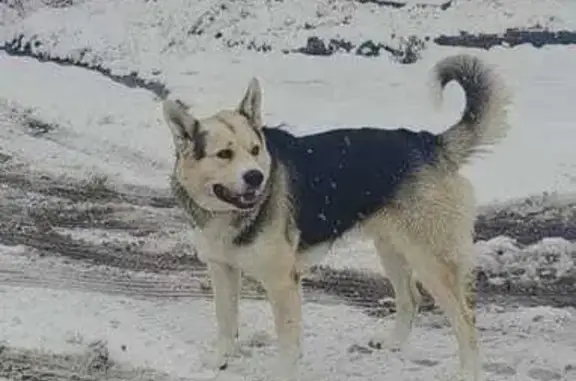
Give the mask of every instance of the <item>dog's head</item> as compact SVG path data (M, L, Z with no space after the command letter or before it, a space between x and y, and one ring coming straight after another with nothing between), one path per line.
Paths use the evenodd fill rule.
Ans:
M166 100L163 105L164 117L173 135L177 158L175 176L191 197L200 207L210 211L248 210L256 206L261 199L270 174L271 158L266 148L262 128L261 105L261 91L258 81L254 77L236 110L225 110L204 119L197 119L188 111L188 107L180 101Z

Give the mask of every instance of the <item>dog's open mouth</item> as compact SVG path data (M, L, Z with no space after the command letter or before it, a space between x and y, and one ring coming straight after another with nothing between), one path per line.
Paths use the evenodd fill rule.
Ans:
M219 184L215 184L213 187L213 191L216 196L221 200L230 204L240 209L249 209L255 206L258 202L260 198L260 193L255 189L249 189L241 193L237 193L232 191L228 188L223 185Z

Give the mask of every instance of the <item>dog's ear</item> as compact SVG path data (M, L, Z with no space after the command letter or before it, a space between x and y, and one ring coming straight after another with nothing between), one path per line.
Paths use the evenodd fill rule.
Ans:
M253 77L250 82L245 94L237 109L238 112L244 116L257 128L261 128L262 126L261 106L262 100L262 95L260 86L259 82L257 78Z
M179 144L191 135L190 133L199 122L188 112L188 106L179 100L165 100L163 103L163 112L164 118L171 130L176 144Z

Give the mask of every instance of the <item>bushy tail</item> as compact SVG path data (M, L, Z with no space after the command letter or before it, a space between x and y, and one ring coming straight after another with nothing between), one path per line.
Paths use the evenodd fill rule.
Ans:
M465 108L459 121L448 129L439 135L445 157L452 166L459 167L467 162L473 155L486 151L506 136L509 126L507 119L507 107L510 102L510 96L502 81L492 68L488 66L480 59L470 55L462 54L447 57L438 62L433 69L432 83L434 95L440 102L442 98L442 93L446 85L453 80L459 83L464 91L466 100Z

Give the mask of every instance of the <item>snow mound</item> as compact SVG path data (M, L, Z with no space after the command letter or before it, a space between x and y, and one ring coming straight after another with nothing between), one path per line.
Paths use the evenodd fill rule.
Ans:
M487 241L481 241L476 244L478 267L493 283L499 283L505 281L517 282L523 284L537 284L554 282L564 279L574 279L576 275L576 243L570 242L562 238L546 238L537 243L526 246L521 245L514 239L503 236L499 236Z

